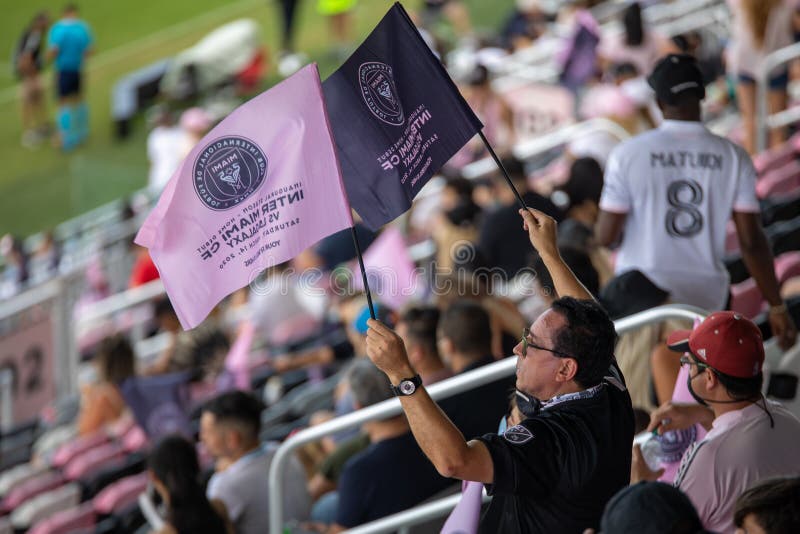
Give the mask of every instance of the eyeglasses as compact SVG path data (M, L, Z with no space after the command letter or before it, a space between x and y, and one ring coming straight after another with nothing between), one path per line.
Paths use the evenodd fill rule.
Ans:
M522 353L523 357L527 355L527 351L530 346L535 349L542 350L558 355L558 356L572 358L572 356L563 352L557 350L539 346L530 341L529 340L530 332L530 328L524 328L523 331L521 340L522 346Z
M686 365L696 365L700 371L710 367L709 365L699 362L693 355L685 354L680 357L680 362L681 366Z

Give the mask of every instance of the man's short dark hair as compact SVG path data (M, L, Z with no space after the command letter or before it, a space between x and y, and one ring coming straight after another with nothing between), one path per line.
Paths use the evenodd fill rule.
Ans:
M756 523L769 534L787 534L800 532L800 477L782 477L763 481L745 491L736 501L734 512L734 521L737 527L742 527L745 517L751 514L755 516Z
M752 377L734 377L718 371L714 370L715 374L732 399L744 401L760 397L763 384L763 374L760 373Z
M261 427L261 415L264 405L254 395L241 391L232 391L220 395L212 399L204 406L203 411L213 415L217 423L237 425L247 432L251 438L258 438Z
M603 308L594 300L580 300L570 297L562 297L553 302L552 309L564 317L567 323L554 336L554 349L569 355L578 362L578 370L574 379L581 387L591 387L601 382L613 360L617 335L613 323Z
M487 355L491 354L491 341L492 335L489 315L483 307L476 302L467 300L459 300L451 304L442 315L439 327L442 335L451 341L455 350L463 354L476 354Z
M413 342L422 346L424 350L430 354L438 355L437 340L437 329L440 317L440 312L435 306L414 306L405 310L400 317L400 321L406 325L407 335Z

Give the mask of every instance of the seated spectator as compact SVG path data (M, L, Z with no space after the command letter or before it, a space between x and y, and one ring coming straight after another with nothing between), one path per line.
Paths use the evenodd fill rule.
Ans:
M519 407L525 419L499 436L492 432L470 442L435 404L415 375L398 336L378 321L369 321L367 354L387 375L392 384L404 386L402 405L421 448L443 476L486 483L493 498L481 522L481 532L578 532L598 526L605 503L629 481L630 454L623 449L632 443L634 418L622 376L614 363L613 351L616 338L613 323L589 294L558 256L555 221L537 210L520 212L532 244L544 258L561 298L533 324L515 350L518 357L516 379Z
M660 58L669 53L677 51L677 47L666 38L654 30L647 28L643 20L640 2L632 2L623 13L624 32L620 35L604 37L599 48L599 52L602 60L615 63L629 62L635 65L638 71L643 73L650 72Z
M606 505L600 524L599 532L606 533L667 534L702 534L706 532L703 528L697 512L689 499L679 490L667 484L659 482L641 482L620 490ZM594 534L594 530L589 529L588 533Z
M441 357L456 376L495 362L491 350L492 333L489 314L481 305L473 301L461 300L453 303L441 316L438 331L438 346ZM508 394L513 388L513 378L507 377L471 389L442 400L440 406L460 431L465 435L474 436L496 431L498 421L506 414Z
M762 337L758 327L749 320L734 312L714 312L692 331L677 331L669 336L668 345L677 352L685 352L681 362L691 367L686 381L690 392L700 404L666 403L652 414L649 430L682 430L700 422L709 431L705 438L692 446L684 453L674 484L692 499L706 529L717 532L733 533L735 529L733 522L735 499L747 488L757 481L776 475L800 475L800 458L795 447L800 437L800 421L780 404L765 399L761 392L763 377L762 370L765 356ZM638 446L634 450L633 480L654 479L660 475L648 469Z
M335 524L329 529L329 533L337 532L410 508L450 485L451 481L441 478L416 444L403 414L387 419L365 423L362 428L370 437L370 446L347 462L341 475L338 492L339 500ZM366 359L360 359L348 371L348 380L358 408L366 407L394 397L391 385L385 375Z
M800 477L775 478L761 482L745 491L736 501L734 512L734 522L737 528L736 534L790 534L800 532Z
M278 445L274 443L260 444L259 439L262 404L250 394L238 391L220 395L206 404L201 415L200 438L207 450L216 460L215 471L208 483L207 495L209 499L218 499L225 504L237 534L252 534L265 532L269 526L269 490L268 475L271 463ZM281 487L284 494L283 518L303 520L308 518L310 502L305 486L305 474L299 461L293 458L285 472Z
M547 28L547 16L542 10L537 0L516 0L515 7L505 23L500 36L502 44L507 50L514 51L529 47Z
M460 177L447 179L441 193L439 211L431 230L431 236L436 245L436 268L441 272L448 272L456 267L456 249L459 244L468 243L474 243L477 239L477 226L481 212L480 208L473 200L473 184L468 180Z
M420 374L424 384L429 385L452 376L452 372L444 364L439 354L437 339L437 331L440 315L439 311L436 307L414 306L402 312L396 327L397 332L403 340L411 361Z
M83 388L81 398L80 412L78 416L78 430L81 435L90 434L119 419L127 410L126 404L120 392L119 387L125 380L135 375L135 357L129 341L121 333L104 339L100 344L93 360L93 364L98 377L98 381Z
M166 507L165 526L156 530L156 534L191 534L201 532L205 534L233 534L234 530L228 519L225 506L221 501L209 500L205 496L201 482L201 474L196 452L193 445L183 437L175 435L164 438L151 453L148 460L148 474L153 485Z
M486 267L502 269L508 281L528 264L531 253L529 241L519 224L518 206L516 197L503 178L498 176L493 178L496 197L500 204L498 208L485 214L479 230L478 249L486 262ZM514 159L504 163L514 185L520 193L527 206L543 212L559 221L563 216L560 210L548 199L534 192L528 190L527 181L522 162Z
M192 371L195 378L201 378L205 375L214 375L222 369L224 362L224 358L230 347L230 343L217 318L218 309L214 310L202 323L192 330L183 330L176 314L169 300L165 297L155 304L155 316L161 331L170 333L172 337L169 345L151 366L144 372L149 375L172 373L183 371Z

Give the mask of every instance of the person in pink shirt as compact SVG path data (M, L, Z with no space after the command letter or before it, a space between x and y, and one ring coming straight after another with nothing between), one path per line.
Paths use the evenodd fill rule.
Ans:
M709 431L705 438L689 447L683 456L674 485L686 493L695 506L705 528L714 532L735 534L734 507L739 495L754 484L766 478L778 475L800 474L800 457L797 453L797 443L800 438L800 421L780 404L765 399L762 394L764 351L761 333L755 324L736 312L714 312L693 331L676 331L668 337L668 345L672 350L685 353L680 362L690 367L687 383L690 392L699 404L666 403L652 414L649 430L657 429L659 433L688 428L698 422ZM639 450L635 448L632 472L632 480L654 480L659 474L648 469Z

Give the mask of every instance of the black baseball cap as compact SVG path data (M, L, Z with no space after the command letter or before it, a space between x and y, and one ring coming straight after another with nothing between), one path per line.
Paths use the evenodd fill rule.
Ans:
M705 88L702 74L694 57L684 54L670 54L660 60L648 78L648 83L655 91L658 99L668 104L676 104L678 96L690 91L702 100L705 96Z
M688 497L675 487L661 482L641 482L622 489L607 503L601 520L600 531L603 534L694 534L706 533L695 509Z

